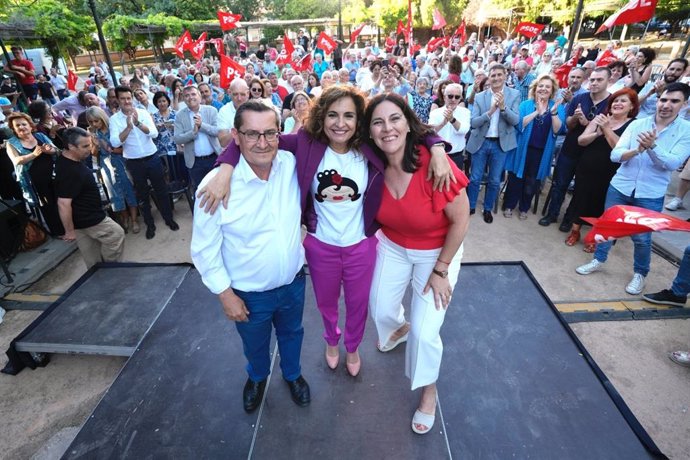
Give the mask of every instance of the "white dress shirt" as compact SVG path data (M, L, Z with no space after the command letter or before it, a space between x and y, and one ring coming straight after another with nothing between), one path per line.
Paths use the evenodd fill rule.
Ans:
M471 112L466 108L459 106L453 111L453 117L461 124L458 130L449 122L444 125L437 133L444 140L452 145L450 153L460 153L464 151L466 143L466 135L470 128L471 118ZM440 107L430 112L429 119L429 124L433 126L439 125L444 119L445 107Z
M230 102L222 107L219 111L217 121L217 126L219 130L229 130L234 127L234 121L236 110L234 103Z
M690 123L678 116L673 122L657 134L655 149L648 149L626 161L622 162L621 157L625 152L635 149L639 146L638 137L640 133L656 129L655 122L655 117L650 117L633 120L621 136L616 146L612 151L610 157L613 162L621 163L620 167L611 182L611 186L627 196L631 196L634 190L636 198L659 198L665 195L673 171L683 164L690 154Z
M116 148L122 146L124 159L136 159L146 157L156 153L157 148L153 141L159 134L151 115L145 110L136 108L138 120L148 128L149 132L147 135L135 125L123 143L120 140L120 134L127 128L127 117L120 111L111 116L110 121L110 141L112 146Z
M494 138L499 138L498 128L499 124L500 110L496 109L490 118L490 122L488 130L485 137ZM493 106L495 96L495 92L491 92L492 96L491 105Z
M214 153L213 147L207 134L200 129L197 131L197 135L194 141L194 153L196 157L202 157L210 155ZM196 114L190 110L188 112L191 125L194 126L195 122L194 115Z
M231 179L231 192L227 209L220 205L214 215L195 209L191 245L191 257L205 284L216 295L231 287L246 292L260 292L270 290L291 283L304 264L304 252L301 241L301 226L300 193L297 180L295 156L291 153L279 150L272 164L268 181L259 179L242 155ZM200 183L201 188L219 171L215 168Z

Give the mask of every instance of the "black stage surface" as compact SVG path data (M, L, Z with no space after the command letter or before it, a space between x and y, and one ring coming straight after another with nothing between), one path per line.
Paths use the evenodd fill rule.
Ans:
M263 406L250 416L242 410L241 395L246 376L240 340L231 322L224 317L216 297L206 290L196 270L190 269L179 287L163 278L149 287L162 298L175 293L65 454L64 458L197 459L423 459L654 459L656 448L522 263L464 265L442 332L445 350L439 383L439 402L435 427L427 436L414 435L409 426L420 392L411 392L404 371L404 345L386 355L377 351L373 325L370 321L360 352L364 364L358 378L349 377L343 364L334 372L325 366L321 319L308 286L305 310L305 337L302 356L303 374L312 388L312 404L300 409L291 400L274 355L274 365ZM119 282L116 275L109 278L114 284Z

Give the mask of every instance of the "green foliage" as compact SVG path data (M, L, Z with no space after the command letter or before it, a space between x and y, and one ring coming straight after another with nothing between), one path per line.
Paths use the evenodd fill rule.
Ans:
M265 5L270 17L274 19L302 19L332 17L338 15L338 0L265 0ZM342 1L344 7L346 2Z

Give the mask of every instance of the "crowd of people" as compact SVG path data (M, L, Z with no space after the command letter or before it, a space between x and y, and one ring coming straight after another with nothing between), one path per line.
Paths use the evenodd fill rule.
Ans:
M689 68L687 59L673 59L659 75L654 75L655 51L613 42L603 51L597 43L573 47L580 60L563 75L565 36L559 35L550 44L539 35L533 41L518 37L459 40L431 49L402 42L393 32L381 49L374 43L326 54L300 30L288 64L276 63L281 54L273 48L244 49L236 59L247 71L223 89L216 58L138 67L115 83L104 63L94 63L84 89L70 96L63 90L31 92L26 63L11 64L30 102L27 114L13 113L5 120L12 133L6 145L24 198L55 236L76 240L88 264L121 258L124 231L140 233L138 214L143 215L146 239L157 235L149 198L151 194L168 229L177 231L168 183L181 180L200 198L194 217L192 256L205 284L216 294L242 337L249 376L243 392L244 409L251 412L260 405L270 367L269 340L272 326L276 330L283 374L295 402L302 407L310 403L310 390L300 368L305 254L324 326L325 362L333 370L340 364L339 341L344 339L346 371L357 377L362 365L358 351L368 312L373 317L382 353L406 342L406 373L413 389L424 389L411 428L426 434L434 425L436 386L443 348L439 332L459 273L463 240L472 214L482 205L482 221L491 225L504 183L503 218L528 219L528 211L549 176L553 176L547 214L537 222L545 227L556 221L574 179L573 197L558 228L568 234L564 244L574 246L580 241L584 217L598 217L609 205L628 204L661 211L672 172L684 166L680 188L666 208L679 209L690 182ZM651 236L635 235L633 276L625 291L641 295L650 264ZM575 271L583 276L601 270L611 248L610 242L582 247L595 258ZM115 221L98 212L96 180L83 167L89 150ZM402 297L409 283L413 292L408 323L405 319ZM341 287L345 303L345 331L338 326ZM687 281L675 283L669 302L679 303L678 286L688 286ZM294 70L306 55L314 56L309 69ZM51 84L60 74L42 77ZM308 234L302 243L300 225Z

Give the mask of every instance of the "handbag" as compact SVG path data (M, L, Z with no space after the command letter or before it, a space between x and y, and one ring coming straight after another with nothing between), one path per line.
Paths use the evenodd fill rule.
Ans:
M26 224L24 228L24 235L22 243L20 247L20 251L24 252L29 251L38 247L44 243L47 238L47 234L40 226L30 219L28 219Z

